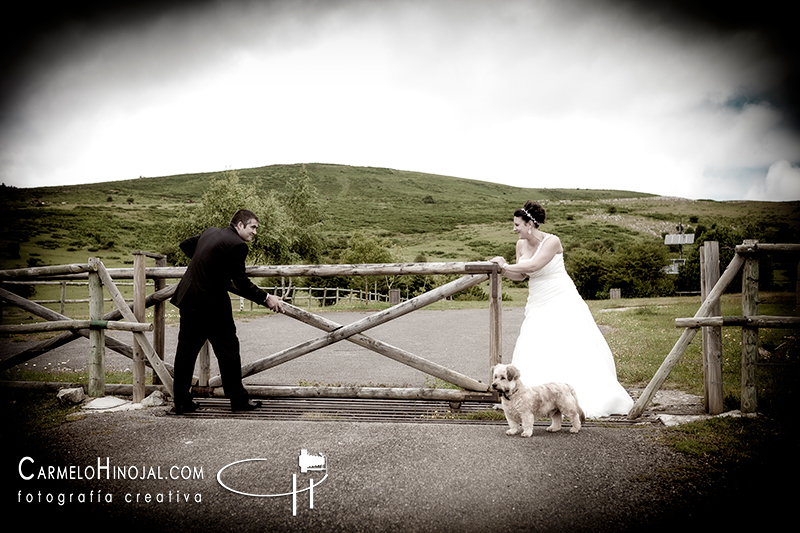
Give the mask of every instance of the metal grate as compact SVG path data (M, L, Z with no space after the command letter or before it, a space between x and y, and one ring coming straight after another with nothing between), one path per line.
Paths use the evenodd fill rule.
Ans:
M379 422L414 423L446 423L492 425L507 425L501 411L495 411L492 404L480 402L462 402L454 409L449 402L438 401L318 398L314 399L280 398L260 399L262 406L256 410L244 412L232 412L227 398L197 398L200 408L196 411L179 416L188 418L207 419L226 418L260 420L303 421ZM629 426L652 422L646 414L637 421L629 421L624 417L611 417L596 421L587 421L583 426ZM549 425L549 420L536 421L536 425ZM495 415L498 419L487 419L486 411ZM563 427L571 427L570 422L565 422Z

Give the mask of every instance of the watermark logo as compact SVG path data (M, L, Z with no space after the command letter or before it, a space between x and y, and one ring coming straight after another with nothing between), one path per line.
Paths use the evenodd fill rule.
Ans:
M324 482L328 476L328 468L327 459L323 454L315 455L309 454L307 449L302 449L298 459L298 464L301 473L305 474L309 472L323 472L324 475L321 480L315 483L313 478L309 480L309 484L307 487L298 489L297 482L297 473L292 473L292 491L288 492L272 494L265 494L251 493L238 490L226 484L222 479L222 475L225 470L236 465L259 462L267 462L271 460L264 458L255 458L236 461L225 466L217 473L217 481L224 488L232 492L243 496L265 498L276 498L290 496L292 497L292 513L295 517L297 513L297 495L308 491L309 499L309 509L314 509L314 489Z

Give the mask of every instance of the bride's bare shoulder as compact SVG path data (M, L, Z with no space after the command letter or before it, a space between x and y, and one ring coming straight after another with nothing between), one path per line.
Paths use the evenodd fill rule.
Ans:
M517 258L524 257L532 255L533 251L528 243L523 239L519 239L516 244L516 254Z
M559 253L563 251L563 247L559 237L554 234L546 234L547 238L545 242L546 245L556 250L556 253Z

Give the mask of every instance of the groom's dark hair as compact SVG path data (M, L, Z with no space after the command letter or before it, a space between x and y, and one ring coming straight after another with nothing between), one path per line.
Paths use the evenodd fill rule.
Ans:
M240 221L245 226L252 220L256 220L256 222L260 222L258 216L253 212L249 210L245 209L239 209L233 216L230 223L233 226L237 226Z

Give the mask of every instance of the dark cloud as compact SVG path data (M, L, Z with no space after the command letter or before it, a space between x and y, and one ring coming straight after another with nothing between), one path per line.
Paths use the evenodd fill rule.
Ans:
M129 0L111 1L80 0L72 2L51 2L46 5L36 2L22 2L14 5L13 12L6 21L4 31L0 33L0 110L10 104L21 82L32 69L42 67L38 62L47 59L40 56L42 44L47 43L53 36L67 34L77 42L84 36L100 31L107 31L132 25L142 21L156 19L164 14L188 8L199 9L212 3L204 1L174 0L163 1L153 0Z
M296 9L300 12L314 8L315 2L255 2L248 0L217 2L210 0L123 0L114 1L81 0L73 2L57 2L46 5L26 2L15 5L12 19L7 22L8 27L0 36L0 108L7 104L30 68L41 67L42 58L37 55L40 45L56 34L68 33L76 40L87 34L133 26L179 12L190 13L212 8L227 9L238 6L244 10L247 6L284 5L286 10ZM644 22L657 19L687 34L707 35L713 33L728 35L738 32L754 32L767 44L772 56L780 62L782 71L768 95L745 94L741 98L755 98L773 103L785 109L795 124L800 127L800 59L791 4L781 0L762 0L758 2L745 2L733 0L660 0L656 3L637 0L606 0L607 9L612 10L622 7L639 14ZM578 17L584 10L580 1L564 11ZM348 4L331 0L322 3L328 10L333 3Z
M739 33L752 33L766 44L769 56L780 65L774 84L769 90L769 94L749 94L745 92L736 99L740 102L754 99L770 103L782 109L793 128L800 129L800 43L797 37L797 17L792 3L781 0L744 1L740 0L660 0L656 2L647 2L636 0L612 0L629 6L643 15L663 17L674 27L687 33L716 34L727 36Z

